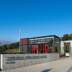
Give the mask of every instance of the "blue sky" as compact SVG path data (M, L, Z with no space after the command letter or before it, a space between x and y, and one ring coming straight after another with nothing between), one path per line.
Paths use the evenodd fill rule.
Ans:
M3 40L8 40L15 41L19 40L20 35L22 37L31 37L44 35L48 35L55 34L59 36L62 36L63 34L70 33L68 34L72 33L72 0L0 0L0 39Z

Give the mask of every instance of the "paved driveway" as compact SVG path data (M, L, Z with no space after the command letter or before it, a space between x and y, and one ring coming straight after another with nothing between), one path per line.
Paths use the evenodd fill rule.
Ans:
M17 69L4 71L2 72L72 72L72 58L70 57L68 58L64 58L54 61L46 63L40 64L35 65L27 67L15 68Z

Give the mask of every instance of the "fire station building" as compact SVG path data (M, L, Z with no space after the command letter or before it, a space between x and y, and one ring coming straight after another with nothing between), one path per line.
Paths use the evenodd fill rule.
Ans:
M60 47L60 38L58 36L54 35L50 35L48 36L43 36L30 38L24 38L20 39L20 45L21 53L28 54L39 54L52 53L58 53L60 50L59 51Z

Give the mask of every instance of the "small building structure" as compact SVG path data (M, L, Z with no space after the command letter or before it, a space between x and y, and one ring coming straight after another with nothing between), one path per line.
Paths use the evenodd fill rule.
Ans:
M60 54L63 56L72 56L72 40L64 40L66 41L61 41L61 49Z

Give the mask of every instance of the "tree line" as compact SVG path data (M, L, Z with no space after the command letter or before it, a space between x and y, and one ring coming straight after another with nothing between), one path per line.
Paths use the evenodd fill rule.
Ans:
M64 34L62 38L62 40L72 40L72 34Z
M0 46L0 53L6 53L7 49L9 52L10 48L11 50L14 49L18 49L19 47L19 42L17 42L15 43L7 44Z

